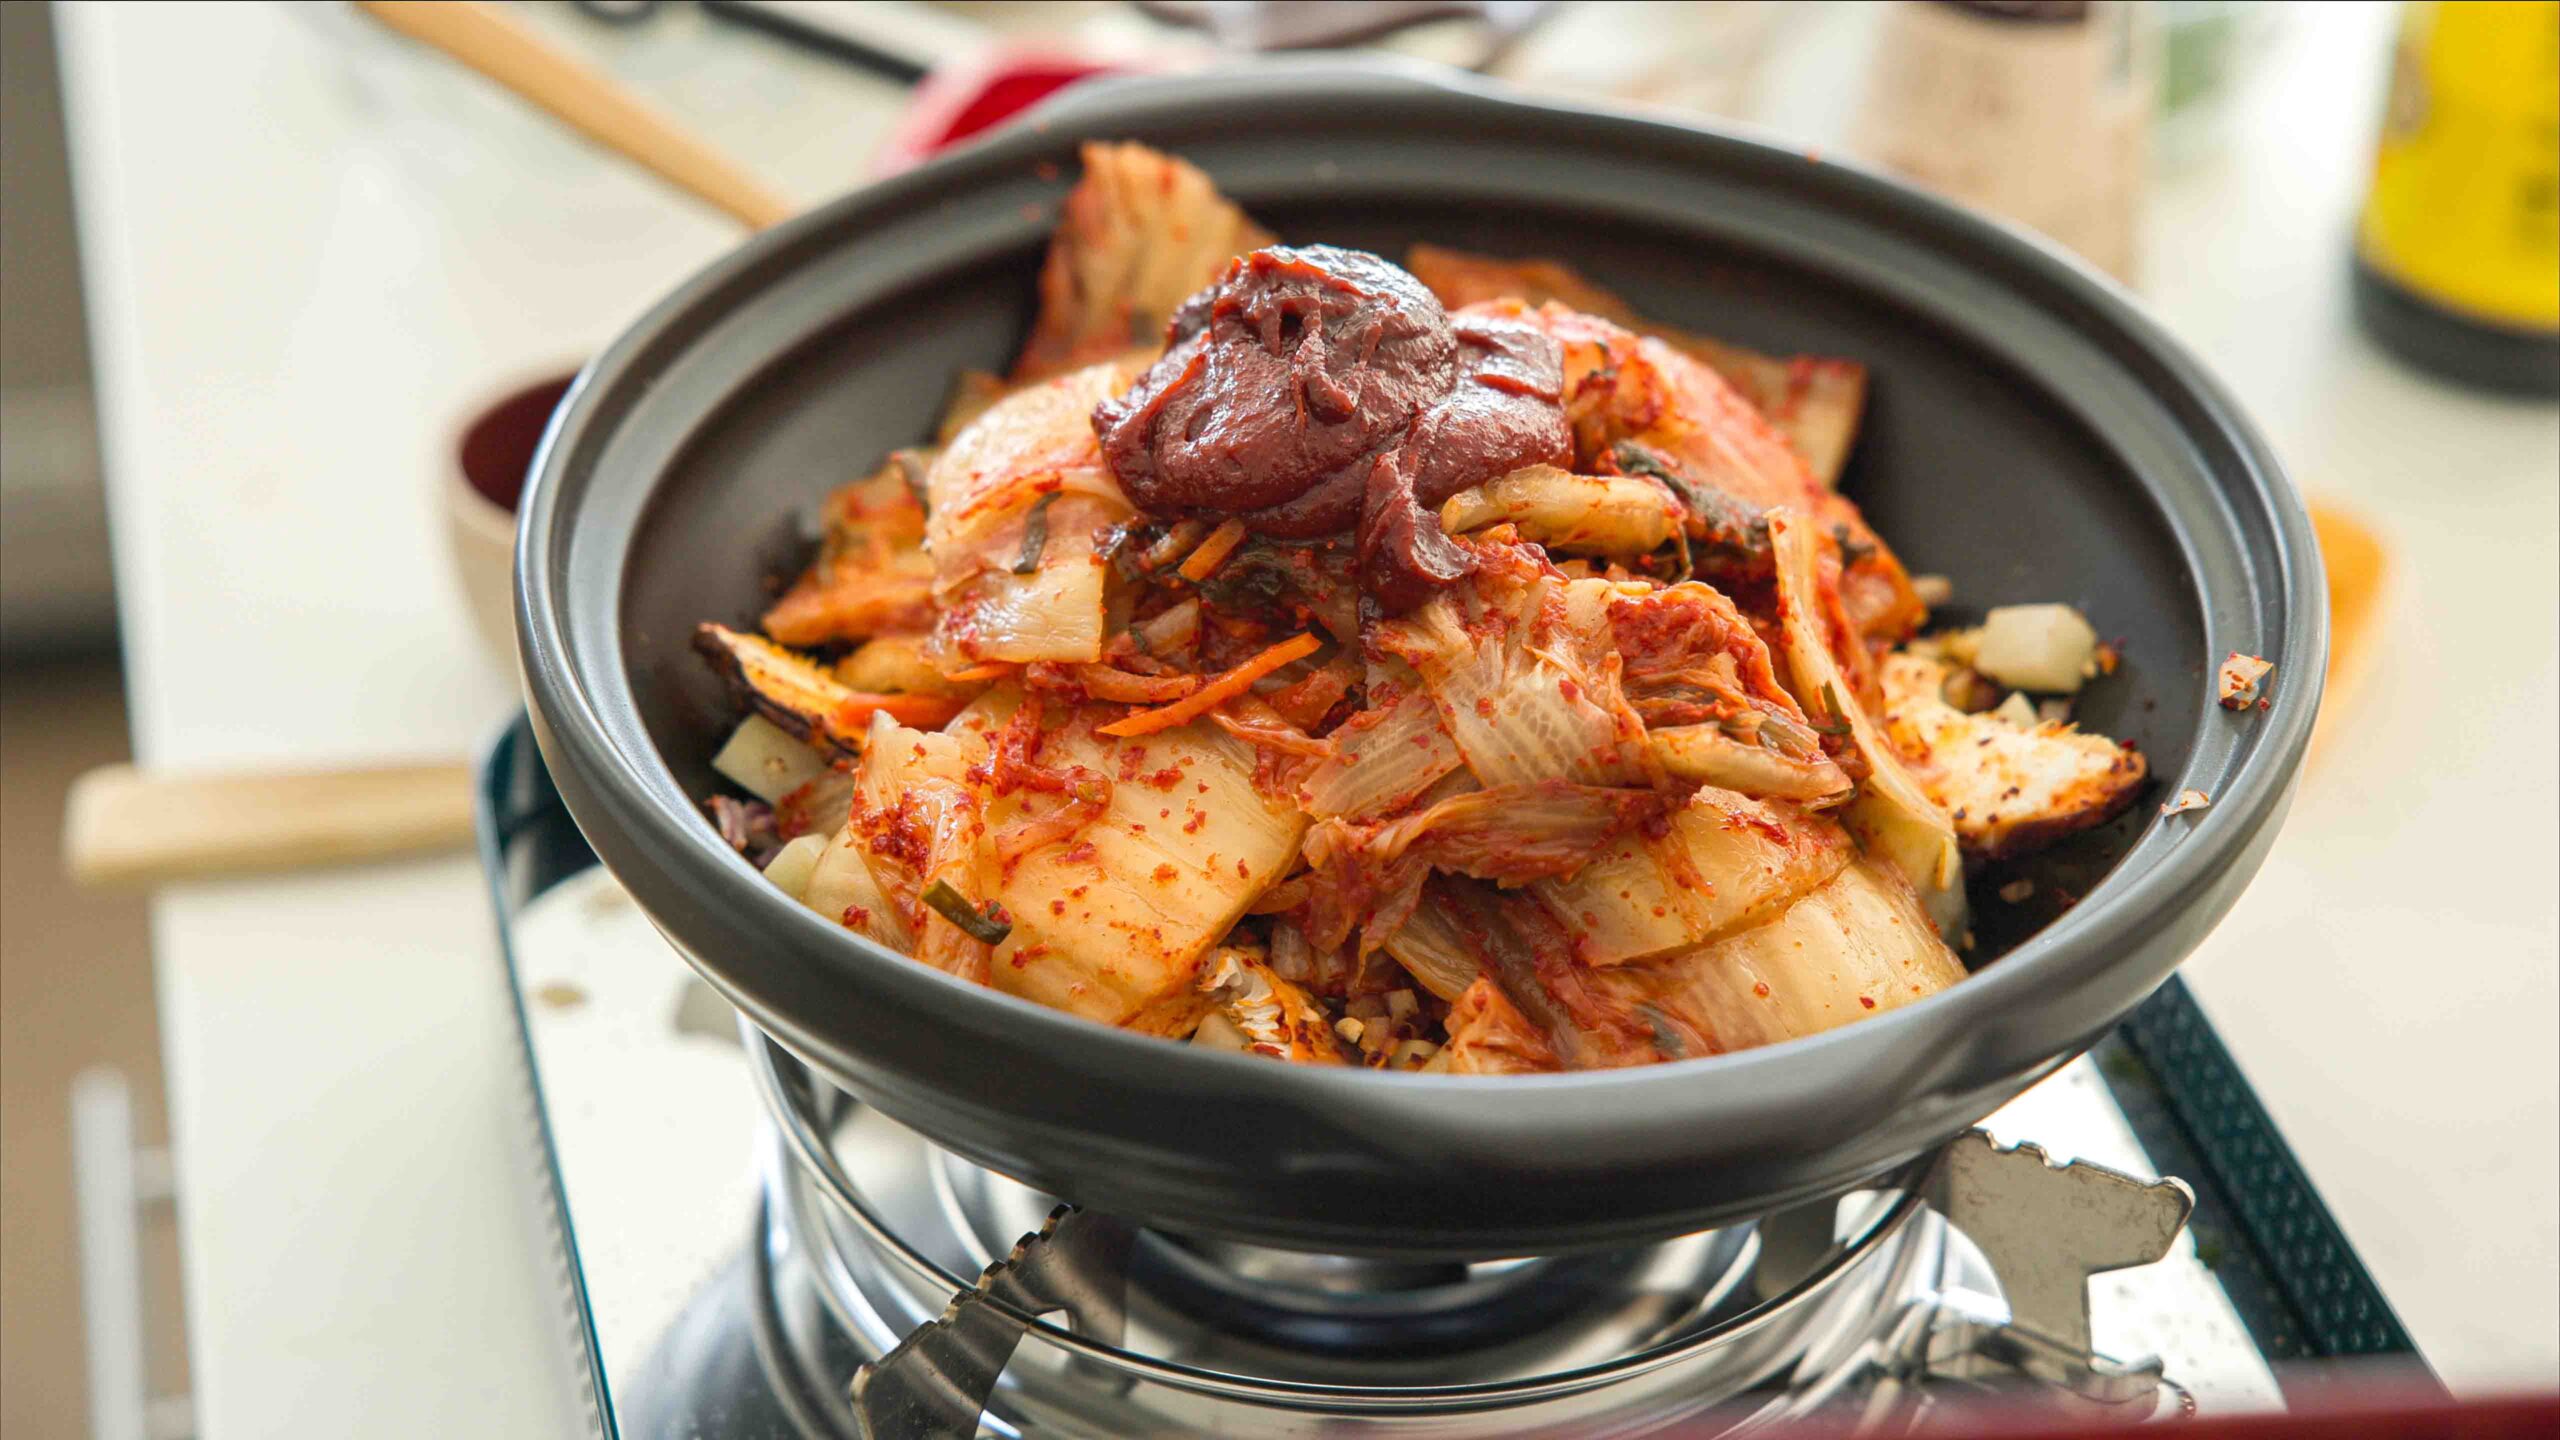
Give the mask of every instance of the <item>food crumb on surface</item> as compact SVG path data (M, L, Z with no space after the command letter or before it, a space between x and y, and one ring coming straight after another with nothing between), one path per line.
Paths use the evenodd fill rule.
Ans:
M2190 788L2182 790L2174 801L2161 807L2160 813L2164 817L2206 809L2211 803L2210 798L2201 790Z
M2274 668L2272 663L2260 657L2233 651L2220 666L2217 676L2217 693L2220 705L2232 710L2246 710L2258 697L2257 692L2262 681Z
M2035 891L2035 885L2032 880L2023 878L2001 886L1997 893L2000 899L2007 903L2014 904L2020 903L2029 898Z
M535 998L548 1008L563 1010L573 1009L583 1005L588 998L587 992L581 987L573 983L562 981L554 981L541 984L534 991Z

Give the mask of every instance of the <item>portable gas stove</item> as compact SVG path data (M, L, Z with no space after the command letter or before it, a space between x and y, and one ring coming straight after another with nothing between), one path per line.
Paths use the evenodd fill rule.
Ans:
M593 1434L612 1437L1293 1436L1758 1435L1811 1419L1840 1432L1899 1434L1981 1405L2049 1409L2059 1424L2099 1426L2278 1407L2323 1372L2300 1361L2391 1356L2421 1375L2414 1348L2199 1011L2174 979L2117 1032L1950 1146L1863 1190L1635 1250L1462 1264L1314 1255L1158 1234L1067 1205L955 1158L837 1090L735 1015L664 943L583 845L521 724L494 748L483 773L482 843L523 1028L539 1200L553 1222L566 1333L587 1379Z

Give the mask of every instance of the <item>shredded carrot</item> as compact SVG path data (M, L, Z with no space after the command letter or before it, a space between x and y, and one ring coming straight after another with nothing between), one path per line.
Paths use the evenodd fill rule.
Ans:
M1314 653L1322 643L1314 633L1304 633L1266 649L1208 682L1192 695L1156 709L1138 712L1097 729L1102 734L1120 738L1144 735L1185 724L1245 692L1258 679L1294 661Z
M874 713L885 713L902 725L919 729L937 729L961 713L963 701L943 696L862 692L849 692L828 711L830 729L859 738Z
M1136 704L1160 704L1184 698L1195 692L1204 682L1197 675L1171 675L1141 676L1103 665L1079 664L1072 669L1073 681L1093 698L1110 702Z
M1019 667L1005 662L991 662L970 667L960 671L947 674L944 679L956 683L974 683L998 680L1011 674Z
M1177 574L1196 583L1207 579L1245 539L1248 530L1240 518L1228 518L1178 567Z

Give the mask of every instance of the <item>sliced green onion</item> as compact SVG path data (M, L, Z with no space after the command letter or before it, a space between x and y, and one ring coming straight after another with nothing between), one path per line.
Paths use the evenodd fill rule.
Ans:
M1636 1015L1645 1020L1651 1030L1651 1041L1658 1054L1668 1060L1678 1060L1686 1057L1688 1052L1687 1042L1680 1032L1658 1008L1647 1002L1634 1007Z
M1676 548L1677 565L1673 583L1685 582L1695 577L1694 558L1685 525L1674 524L1671 538Z
M1822 735L1838 736L1850 734L1853 728L1848 717L1850 713L1832 682L1826 680L1822 686L1822 696L1827 712L1827 723L1815 723L1812 728Z
M988 945L1000 944L1010 933L1012 925L993 914L980 911L947 881L937 880L921 894L921 901L972 938Z
M1693 483L1679 472L1664 458L1646 446L1631 440L1621 440L1613 448L1613 456L1621 470L1629 474L1650 476L1665 482L1693 513L1704 510L1702 499Z
M1875 544L1854 540L1846 524L1837 524L1832 527L1832 534L1839 548L1843 570L1853 568L1864 560L1876 555L1878 548Z
M1017 575L1037 574L1048 537L1047 511L1063 492L1051 491L1037 498L1028 512L1022 549L1011 571Z
M1818 742L1805 729L1779 715L1764 715L1756 729L1756 738L1762 747L1794 759L1811 759L1819 750Z

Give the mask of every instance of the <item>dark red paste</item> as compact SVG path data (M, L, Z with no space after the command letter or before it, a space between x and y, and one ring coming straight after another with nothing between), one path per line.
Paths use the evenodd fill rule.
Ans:
M1561 355L1555 341L1537 330L1499 318L1451 317L1417 279L1374 254L1318 246L1268 248L1237 259L1219 281L1187 302L1169 324L1168 353L1123 395L1097 406L1093 421L1107 460L1132 502L1155 515L1239 515L1257 534L1305 540L1357 531L1363 590L1388 612L1406 610L1473 569L1471 557L1441 532L1433 512L1450 494L1531 463L1569 464L1571 439L1561 408Z

